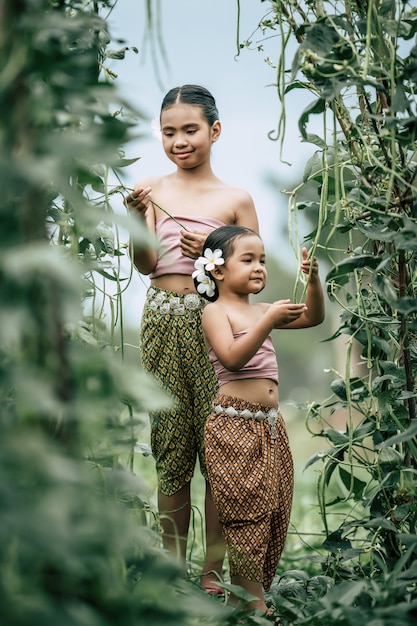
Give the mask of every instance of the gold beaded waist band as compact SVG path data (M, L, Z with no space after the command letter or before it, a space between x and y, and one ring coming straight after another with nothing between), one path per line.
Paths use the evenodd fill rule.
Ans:
M147 292L145 304L151 310L160 312L161 314L180 315L184 315L202 308L207 304L207 301L195 293L189 293L184 295L180 294L175 294L171 292L162 290L158 288L150 287Z
M241 410L237 410L232 406L224 407L219 404L214 406L214 412L219 415L221 414L225 414L232 418L235 417L240 417L247 420L253 419L257 421L266 421L271 427L271 434L272 438L276 438L277 435L276 428L278 417L282 415L279 409L271 408L268 412L260 411L254 412L247 409Z

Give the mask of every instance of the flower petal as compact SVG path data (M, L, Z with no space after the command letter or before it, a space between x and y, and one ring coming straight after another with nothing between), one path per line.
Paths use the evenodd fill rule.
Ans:
M215 292L214 286L210 285L207 285L207 287L206 292L208 297L213 297Z
M200 269L203 271L205 266L207 262L207 260L205 257L201 256L199 257L198 257L194 264L194 266L196 269Z

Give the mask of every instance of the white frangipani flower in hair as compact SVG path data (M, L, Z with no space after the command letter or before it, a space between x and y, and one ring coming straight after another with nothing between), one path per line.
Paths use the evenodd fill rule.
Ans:
M201 262L205 266L205 270L210 271L214 269L216 265L220 265L224 264L224 260L222 256L222 252L220 249L216 249L213 251L209 248L204 249L204 256L200 257L196 260Z
M194 263L195 269L191 276L198 282L197 291L201 294L205 294L210 298L214 296L215 292L215 282L207 272L208 272L214 269L216 265L220 265L224 264L224 260L222 257L222 252L219 248L213 251L209 248L204 249L204 256L200 256Z
M206 293L208 297L212 297L215 292L215 286L214 282L208 275L204 274L200 274L196 277L198 282L197 291L201 294Z
M199 257L195 262L194 264L195 270L192 274L192 278L196 278L199 274L204 274L205 272L205 258L203 257Z

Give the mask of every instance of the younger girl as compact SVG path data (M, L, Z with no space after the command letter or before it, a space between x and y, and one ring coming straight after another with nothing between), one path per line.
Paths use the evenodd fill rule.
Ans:
M256 232L237 226L222 226L208 235L203 256L196 261L193 276L198 292L212 302L204 308L202 323L208 351L219 381L219 392L214 401L214 410L206 422L205 433L206 462L211 489L226 541L232 583L240 586L257 599L248 606L267 612L262 588L269 590L283 549L290 517L293 489L293 464L286 431L278 400L278 367L270 334L273 329L298 329L318 325L324 320L324 300L316 261L309 261L304 247L301 269L309 277L305 304L296 304L286 300L279 300L270 304L249 302L251 294L257 294L265 287L266 276L264 244Z
M170 90L163 99L160 116L163 150L176 169L170 174L149 176L138 182L135 189L126 199L127 208L157 237L158 246L134 245L133 260L139 272L149 276L151 281L142 315L140 348L143 367L156 378L174 401L173 409L151 413L151 445L158 477L158 502L165 549L178 555L185 564L187 538L191 512L190 485L198 456L202 474L206 478L203 438L205 419L210 412L217 382L205 348L201 325L202 307L206 302L197 294L191 277L194 261L201 253L207 234L223 224L236 224L258 230L258 222L252 198L246 190L226 184L213 173L211 165L211 148L221 135L221 125L215 99L207 89L198 85L185 85ZM221 592L214 582L221 576L224 553L224 542L209 487L207 483L205 505L206 529L206 558L200 584L210 592Z

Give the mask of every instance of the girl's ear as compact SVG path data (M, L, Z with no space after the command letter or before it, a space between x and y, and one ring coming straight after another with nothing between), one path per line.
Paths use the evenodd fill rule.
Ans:
M220 266L216 265L214 269L211 272L211 273L216 280L223 280L224 276L223 271L223 266Z
M221 133L221 124L219 120L216 120L211 127L212 142L218 141L217 140Z

